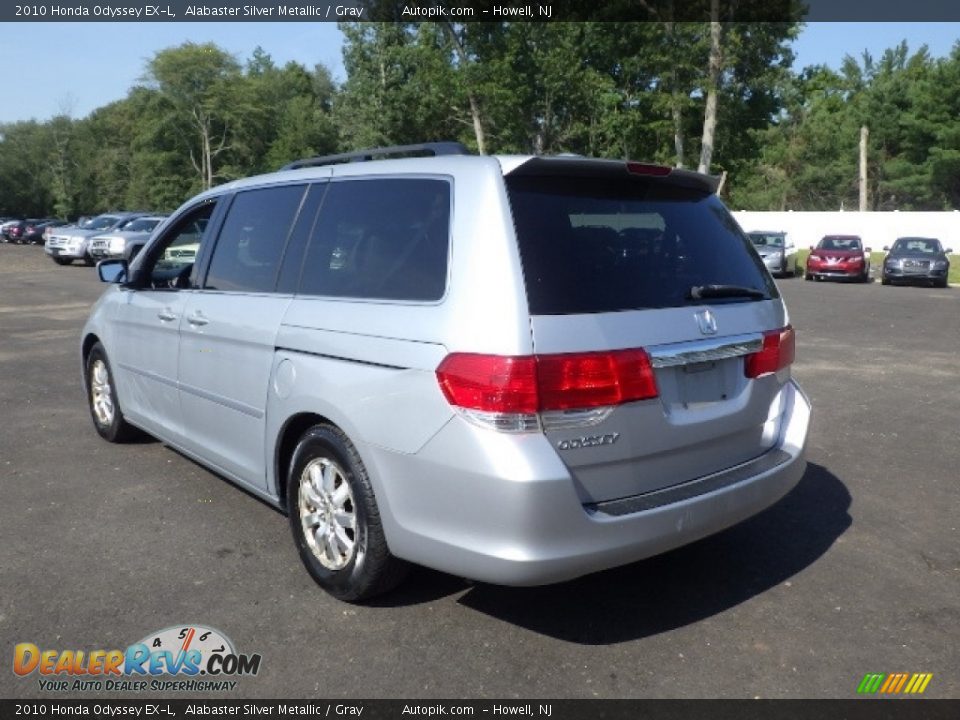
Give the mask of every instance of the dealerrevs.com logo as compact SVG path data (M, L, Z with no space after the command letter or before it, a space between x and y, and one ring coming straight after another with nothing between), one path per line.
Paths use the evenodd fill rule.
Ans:
M34 643L25 642L16 644L14 649L13 670L16 675L26 678L36 675L39 689L52 692L101 691L162 691L233 691L238 683L235 677L256 675L260 669L261 655L237 653L231 640L218 630L200 625L169 626L123 649L42 649Z

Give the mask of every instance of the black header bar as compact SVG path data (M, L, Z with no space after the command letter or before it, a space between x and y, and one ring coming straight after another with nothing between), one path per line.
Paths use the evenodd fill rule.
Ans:
M359 21L538 22L668 22L702 22L710 20L710 0L439 0L343 0L337 3L321 0L132 0L50 0L32 3L1 3L0 21L12 22L270 22L315 21L320 22ZM960 3L949 0L871 0L720 0L720 19L725 22L855 22L960 21Z

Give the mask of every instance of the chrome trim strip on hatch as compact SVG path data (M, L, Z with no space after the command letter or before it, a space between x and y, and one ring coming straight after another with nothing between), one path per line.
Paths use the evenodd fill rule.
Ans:
M647 349L654 369L673 367L737 357L757 352L762 349L762 334L747 334L707 340L702 340L658 346Z

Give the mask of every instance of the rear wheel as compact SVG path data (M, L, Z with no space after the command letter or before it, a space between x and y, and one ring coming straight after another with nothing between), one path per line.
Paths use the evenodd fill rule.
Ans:
M125 420L117 399L116 390L111 369L103 346L98 342L92 348L86 361L86 377L88 404L95 428L99 435L110 442L123 442L137 435L137 430Z
M392 589L404 578L408 565L391 555L386 542L377 505L367 472L354 446L340 429L328 424L318 424L306 432L294 451L287 482L287 509L294 540L305 567L317 583L333 596L348 602L359 602Z

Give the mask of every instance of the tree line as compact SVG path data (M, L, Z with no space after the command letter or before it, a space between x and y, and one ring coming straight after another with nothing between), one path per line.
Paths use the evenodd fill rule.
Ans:
M960 43L947 58L933 58L924 47L911 55L905 43L874 57L846 58L839 72L820 65L795 71L790 43L799 34L799 23L673 22L668 19L645 23L342 23L345 81L336 83L327 68L291 62L280 67L259 47L243 62L213 44L187 44L159 51L147 62L141 80L124 97L77 120L64 113L49 120L0 124L0 214L73 216L119 208L169 211L197 191L240 177L270 171L298 158L375 146L454 139L481 153L566 153L647 160L724 175L723 198L734 208L815 210L857 207L859 128L869 127L868 195L872 209L946 209L960 206Z

